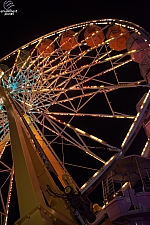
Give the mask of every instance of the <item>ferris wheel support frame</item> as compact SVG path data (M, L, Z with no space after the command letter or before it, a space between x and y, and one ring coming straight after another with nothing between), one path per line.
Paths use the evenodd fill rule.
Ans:
M48 178L46 169L41 162L37 155L36 150L33 145L20 117L12 103L9 97L2 87L0 87L0 95L4 102L7 112L9 123L10 131L11 149L13 158L15 174L15 179L16 183L20 214L20 219L14 224L19 225L31 225L35 224L40 225L52 225L55 220L57 222L54 224L74 225L77 223L72 216L66 208L66 206L62 200L58 198L55 199L55 209L48 207L45 203L41 190L42 182L50 184L51 188L58 191L58 186L57 188L52 178L48 173ZM51 203L54 197L50 196ZM48 190L44 190L48 193L46 194L49 195Z

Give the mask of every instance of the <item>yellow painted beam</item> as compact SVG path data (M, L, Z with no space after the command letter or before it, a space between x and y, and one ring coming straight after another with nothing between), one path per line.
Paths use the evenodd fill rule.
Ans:
M58 176L58 178L63 186L64 187L66 187L66 184L64 180L63 179L63 175L67 173L66 172L60 164L52 152L46 144L38 132L28 116L26 115L24 115L24 117L26 120L31 130L35 136L35 137L43 150L48 159L56 172Z
M74 218L67 208L64 201L50 191L61 193L47 170L46 167L40 158L33 143L31 138L18 113L14 107L8 95L6 94L4 89L0 86L0 94L3 99L7 112L9 123L11 146L12 154L14 165L15 176L19 207L20 213L20 219L16 223L16 225L51 225L54 221L56 225L75 225L77 224ZM43 193L48 201L50 207L47 206L44 199Z

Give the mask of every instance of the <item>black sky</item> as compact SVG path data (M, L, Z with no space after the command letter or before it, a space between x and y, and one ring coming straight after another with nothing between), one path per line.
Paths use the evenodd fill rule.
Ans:
M0 58L4 56L19 47L45 34L60 28L77 23L86 21L91 20L107 18L113 18L127 20L138 24L144 28L150 32L149 19L150 0L119 0L75 0L63 0L51 1L47 0L31 1L27 0L25 1L21 1L13 0L15 11L17 8L17 13L12 16L6 16L2 13L0 13ZM3 0L1 0L0 5L0 10L3 10Z

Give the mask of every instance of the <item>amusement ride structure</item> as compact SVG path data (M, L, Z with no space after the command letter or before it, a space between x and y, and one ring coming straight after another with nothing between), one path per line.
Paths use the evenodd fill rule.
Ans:
M150 163L149 159L150 117L149 111L150 105L150 93L149 89L150 77L150 34L141 27L130 22L113 19L103 19L72 25L45 35L25 45L0 60L0 78L1 82L0 93L0 163L1 167L0 192L0 225L12 224L8 217L13 210L11 199L14 179L16 186L20 217L14 224L19 225L90 225L106 225L115 224L146 225L150 224Z

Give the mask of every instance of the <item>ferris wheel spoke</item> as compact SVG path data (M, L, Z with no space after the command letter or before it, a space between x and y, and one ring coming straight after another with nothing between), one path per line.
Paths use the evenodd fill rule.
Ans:
M85 83L90 81L91 80L95 79L95 78L100 76L113 70L120 67L121 66L126 64L127 63L131 62L133 60L128 60L124 62L117 65L112 68L106 70L100 73L96 74L91 77L86 77L86 79L82 81L77 84L70 87L70 89L73 89L79 87L79 85L83 85ZM73 76L68 79L72 79L76 75L78 74L73 74ZM61 85L65 83L65 80L62 84L61 82Z
M63 129L63 133L61 132L62 128L61 128L55 123L51 121L54 119L54 118L50 116L46 117L47 118L47 120L51 123L49 124L53 124L53 128L55 125L55 128L53 129L57 130L57 133L60 136L70 142L70 139L73 145L77 146L80 151L80 149L82 150L87 154L94 158L103 163L105 163L105 161L91 151L90 151L83 141L81 137L78 135L81 134L80 130L77 128L72 128L74 127L69 125L69 128L73 129L79 139L81 143L81 144L76 140L72 137ZM57 137L53 139L50 143L50 146L55 140L59 137ZM96 137L92 136L90 137L94 139L96 139ZM67 137L67 138L64 136L65 134ZM67 125L64 127L68 127ZM60 121L56 121L59 122L60 124ZM48 127L46 126L45 126L46 128ZM59 128L60 131L58 131ZM78 131L78 133L75 132ZM69 140L68 138L69 136Z
M140 80L135 82L121 82L118 84L113 84L109 83L109 84L103 81L99 80L98 82L100 82L108 85L92 86L86 86L78 87L72 86L68 88L57 88L59 87L53 88L44 88L39 90L33 89L32 92L38 95L41 94L41 97L43 93L44 94L50 93L51 96L55 96L61 94L65 93L63 92L74 91L91 90L98 89L102 91L100 92L116 90L120 88L124 88L141 87L145 87L149 88L150 86L149 84L145 85L146 84L141 84L145 82L144 80ZM27 92L30 92L28 89L27 90ZM97 81L96 79L95 81Z
M54 58L54 59L50 61L50 65L51 65L49 69L44 72L47 73L51 71L53 71L52 74L61 66L64 66L64 62L67 63L71 61L70 57L67 61L63 61L66 60L67 56L68 56L69 52L64 52L60 51L63 53L59 54L59 50L61 50L61 47L59 47L59 48L55 50L52 54L58 53L58 56ZM56 64L58 65L52 66L52 62L54 65L55 61L58 61L59 59L59 63ZM56 38L55 40L56 42L58 38ZM37 65L40 66L41 62L40 64ZM57 44L59 45L58 41ZM45 65L44 68L46 67Z
M78 108L78 111L82 109L87 103L99 93L99 91L96 92L90 96L88 95L89 98Z
M71 139L72 142L73 140L76 145L77 146L80 148L85 151L85 148L83 147L82 146L79 142L75 140L76 139L69 135L65 130L66 129L62 129L59 125L54 122L53 118L49 116L45 113L45 117L50 124L52 124L53 127L56 131L57 129L57 132L59 135L60 136L63 138L65 138L64 134L65 136L66 134L66 137ZM52 141L51 143L50 141L50 144L55 141L57 138L57 137L53 140ZM46 127L48 126L43 125ZM69 140L68 138L67 140Z
M11 70L10 75L11 77L13 75L16 65L17 67L17 62L20 54L20 50L19 50L15 60L15 62Z
M79 98L79 99L85 97L93 95L95 95L95 93L100 92L99 89L99 87L84 87L82 88L75 88L74 91L80 91L84 94L80 95L78 95L71 98L69 98L66 94L69 91L71 91L71 89L59 89L58 88L58 93L53 94L53 98L56 97L57 97L57 98L51 101L51 105L52 105L65 102L69 101L70 102L72 100ZM98 91L95 91L91 93L86 94L82 91L85 90L83 89L88 90L98 89ZM64 100L59 100L58 98L63 94L65 94L66 97ZM47 90L42 90L42 92L46 92L45 93L50 91L49 89L45 89ZM41 93L41 91L37 91L37 93ZM41 94L41 98L43 97ZM38 101L33 102L35 103ZM56 92L57 90L57 89L55 90ZM52 91L54 90L50 90ZM102 91L103 93L103 90Z
M64 126L69 128L75 131L75 133L77 132L82 135L85 136L86 136L91 139L97 142L102 144L103 145L113 149L116 149L116 151L121 151L121 150L116 148L116 147L110 145L106 142L101 139L96 137L96 136L89 134L82 130L73 126L68 123L66 123L57 119L55 119L57 118L50 115L47 115L48 117L58 122L59 123L64 125Z
M46 113L46 114L55 115L70 116L75 116L79 117L78 116L82 117L86 116L91 117L100 117L104 118L102 117L107 118L124 118L133 119L136 117L134 116L125 114L117 113L119 112L114 112L114 115L110 114L95 114L91 113L93 114L87 113L81 113L77 112L79 113L74 112L76 113L72 113L68 112L70 113L60 112L53 112L51 111L50 113Z
M95 78L107 73L111 71L124 65L132 61L131 59L129 60L128 60L115 66L113 67L115 68L110 68L106 70L104 70L104 71L94 75L93 76L86 79L77 85L74 85L72 88L76 87L82 83L82 84L90 81Z
M129 53L120 54L113 56L107 58L102 61L101 62L101 57L100 57L94 61L89 64L83 66L75 69L74 70L66 71L63 72L58 75L64 75L70 73L68 74L78 72L80 71L80 72L90 67L95 66L95 62L98 66L98 64L102 64L109 61L113 59L116 59L121 57L121 60L123 56L126 57L124 56L130 55L131 52L127 52ZM130 60L125 60L127 61L123 62L118 63L118 68L120 64L120 66L121 66L125 64L125 62L127 63L129 61L129 62L132 61L131 58ZM111 68L111 70L117 68L117 66L114 66L114 68ZM107 52L106 56L108 54Z
M53 142L54 141L60 137L67 141L68 143L72 144L72 145L77 147L79 149L84 151L85 152L86 152L86 148L85 150L84 147L72 137L67 133L63 132L67 135L66 136L62 135L60 130L60 132L53 131L55 130L53 129L52 129L49 127L45 125L44 125L45 129L49 130L50 131L56 135L56 137L54 137L54 139L50 142L50 146ZM36 119L36 122L40 124L42 125L44 124L41 124L41 122Z
M40 107L42 111L42 104L44 109L45 107L45 109L49 107L51 106L49 105L57 104L64 108L64 107L70 111L75 110L75 109L72 104L72 108L66 106L61 103L66 102L70 102L78 98L80 99L80 103L81 101L81 99L85 97L90 96L93 98L96 94L101 93L98 91L97 91L90 93L81 95L77 95L77 96L70 98L66 95L66 99L63 100L59 100L55 102L52 101L51 103L46 105L47 104L43 104L46 98L46 96L42 96L41 94L41 101L39 96L38 95L37 102L36 100L33 104L35 105L35 108L37 104L40 110ZM125 84L123 85L115 86L113 87L114 89L123 88L124 86L129 87L133 86L133 84ZM86 87L84 88L83 86L83 89L98 89L101 87ZM84 105L81 105L81 107L77 109L79 111L85 104L88 104L86 103L92 99L90 97L84 104ZM122 116L131 118L131 116L129 115L123 115L122 113ZM109 104L109 100L107 96L106 98ZM114 111L112 108L111 110L113 113L111 114L114 114ZM77 88L74 90L79 90L81 89ZM103 90L101 91L105 93L105 97L106 95L105 91L103 91ZM109 87L105 87L106 91L108 88ZM117 117L117 114L116 116L114 115L114 117ZM109 116L107 115L106 115L107 118ZM65 89L64 92L66 93ZM121 114L120 112L119 114ZM105 115L103 116L105 117ZM82 91L82 88L81 90ZM119 119L119 116L118 117ZM132 117L133 119L133 116Z
M86 71L83 77L82 75L81 77L80 73L81 75L81 71L79 74L80 75L80 79L80 80L84 80L88 75L88 73L90 70L91 67L90 64ZM103 46L102 46L99 51L98 53L97 51L97 54L94 58L92 62L92 63L96 64L94 63L96 62L99 55L99 53L101 50ZM108 54L103 54L100 58L99 56L99 60L106 56ZM81 83L82 88L83 86L83 84ZM77 67L76 66L76 68L77 68ZM78 83L78 82L77 81L77 83ZM79 86L80 88L80 85Z
M2 156L4 151L8 144L10 136L9 131L2 139L0 142L0 159Z
M5 164L7 163L5 163L1 160L0 159L0 164L4 166L6 169L7 167L7 171L11 170L11 168L10 167Z
M97 171L97 169L92 168L78 165L65 162L65 165L67 165L79 168L90 170Z
M1 191L0 189L0 198L3 209L4 213L6 210L4 202Z
M70 68L71 69L70 71L72 71L76 70L74 71L78 70L77 63L80 59L85 57L90 58L92 57L90 56L86 56L86 54L90 52L92 49L89 49L79 54L79 59L78 57L76 61L75 59L77 58L75 57L73 62L71 66L70 64L70 67L67 68L67 70L68 72ZM88 66L88 71L93 63L95 64L95 63L97 59L101 60L103 58L107 55L107 53L102 55L100 58L99 53L102 49L103 47L102 45L99 51L98 50L96 56L91 58L93 59L90 66L90 63ZM72 67L72 66L76 66L75 67L73 70ZM82 69L82 67L79 68ZM86 72L85 75L84 76L86 76ZM81 78L83 79L85 77Z
M67 66L67 70L63 71L65 72L60 73L60 75L63 75L69 72L70 73L72 71L73 73L79 70L80 71L84 70L83 69L82 67L78 69L77 68L73 70L70 68L72 68L73 65L77 65L76 64L81 58L85 57L86 54L93 50L93 48L89 49L85 51L80 51L82 52L78 55L80 56L76 56L74 57L74 61L68 68ZM64 66L64 62L66 64L72 61L72 58L68 58L70 59L61 62L56 66L53 67L45 71L45 73L47 73L51 71L52 69L53 73L54 73L59 66ZM107 56L108 53L107 52L101 56L100 55L96 61L94 56L94 60L92 64L91 62L91 65L90 64L86 66L88 68L90 65L91 66L95 65L95 62L96 64L98 60L100 60L106 56ZM108 52L112 52L111 50ZM89 56L86 57L90 58ZM85 69L85 65L84 68ZM72 70L68 70L70 69Z
M104 94L110 109L113 115L114 115L114 111L111 105L111 102L110 102L106 93L105 91Z
M85 80L77 84L79 85L80 83L80 85L90 80L91 79L93 79L93 76L92 78L88 78ZM73 88L77 86L78 85L74 86L73 87ZM118 68L118 65L117 66ZM96 74L96 76L97 76L97 75ZM70 77L70 79L71 79L71 78ZM68 81L69 83L69 80Z
M90 100L92 98L99 92L97 91L94 92L86 94L78 95L71 98L68 98L63 100L59 100L54 103L52 101L52 105L55 104L62 105L60 106L67 107L62 103L68 102L69 100L69 102L74 100L77 99L81 99L82 97L82 99L86 97L89 97ZM88 101L88 100L83 104L85 105ZM80 110L81 106L80 107L79 109L79 106L78 105L78 110Z
M119 83L119 82L116 71L114 70L116 69L113 70L117 83ZM110 63L112 68L114 67L115 62L111 62L113 61L110 59ZM108 53L108 57L110 57L110 52L109 54L107 46L105 46L106 50Z
M12 166L12 169L10 174L10 178L8 192L7 200L6 200L5 215L4 221L5 223L3 224L7 224L8 217L9 211L9 209L11 197L13 184L14 174L14 166Z
M72 102L73 101L70 101L68 97L66 92L64 93L66 97L66 98L70 104L70 106L73 108L71 109L75 111L75 108Z

